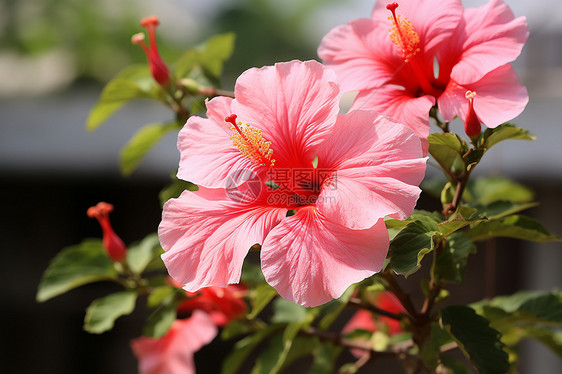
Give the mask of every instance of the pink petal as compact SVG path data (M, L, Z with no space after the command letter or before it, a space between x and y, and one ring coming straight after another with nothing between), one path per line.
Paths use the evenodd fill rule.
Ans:
M452 43L459 41L461 53L460 60L452 70L451 78L461 85L468 84L479 80L485 75L498 67L516 59L529 35L528 29L525 17L515 17L508 5L501 0L492 0L483 6L465 9L464 18L465 27L458 30L456 35L451 39Z
M333 134L318 150L318 170L335 170L330 183L324 186L316 204L318 208L328 219L353 229L365 229L371 227L381 218L387 216L397 217L403 219L411 215L421 191L418 186L425 174L426 159L423 155L420 140L409 128L387 117L383 117L372 111L354 111L339 117Z
M427 54L431 54L434 48L443 42L448 43L451 36L461 20L463 9L462 4L460 0L407 0L398 2L399 6L396 10L396 14L406 18L410 21L414 29L420 37L420 45L423 51ZM372 12L371 18L389 28L394 24L388 18L392 13L385 7L395 1L387 0L385 1L377 1Z
M398 86L392 85L387 85L374 91L370 91L360 92L355 100L351 110L364 110L371 109L393 118L411 128L419 138L425 140L429 134L430 127L429 122L429 112L431 108L435 103L435 98L430 95L426 95L419 97L412 96L409 92ZM424 154L427 154L427 145L424 141Z
M199 311L194 311L190 318L175 321L167 334L158 339L146 337L141 337L131 341L132 350L139 361L139 374L195 374L195 366L193 360L193 354L201 348L211 342L217 334L217 328L213 323L211 319L206 313Z
M340 296L352 284L372 275L381 270L388 250L388 233L382 220L367 230L353 230L327 220L316 208L309 207L298 210L297 214L284 220L269 233L262 247L261 259L263 272L267 282L275 288L283 298L308 307L320 305Z
M212 120L198 117L191 117L178 136L178 148L180 152L180 162L177 177L207 188L223 188L233 180L238 179L236 176L243 171L257 170L262 169L248 158L243 156L237 147L233 146L228 133Z
M325 64L335 71L344 92L371 89L378 87L388 82L394 77L397 67L402 64L402 60L395 52L395 47L390 41L387 28L379 26L371 19L364 18L354 20L345 25L338 26L330 31L322 40L318 50L318 54Z
M165 252L162 257L170 275L188 291L195 291L203 287L212 286L226 287L230 283L238 283L240 278L242 263L250 247L257 243L262 243L267 233L285 217L287 209L270 208L262 202L249 203L244 205L231 200L227 195L225 190L215 190L201 189L195 192L185 191L179 198L169 200L164 207L162 222L159 227L159 238Z
M247 70L238 78L235 88L236 99L233 106L240 121L251 124L263 131L264 138L271 143L276 167L295 167L304 163L308 167L315 156L312 151L330 132L334 124L339 108L340 90L335 81L335 74L316 61L301 62L296 60L264 67L260 69L254 68Z
M468 101L465 96L466 91L470 90L476 92L476 96L474 99L474 109L481 122L489 128L493 128L518 116L524 109L528 102L528 94L526 88L521 85L514 70L510 64L506 64L489 73L480 80L474 83L463 86L451 81L445 92L438 100L439 109L444 119L448 121L452 119L456 115L464 120L468 109Z

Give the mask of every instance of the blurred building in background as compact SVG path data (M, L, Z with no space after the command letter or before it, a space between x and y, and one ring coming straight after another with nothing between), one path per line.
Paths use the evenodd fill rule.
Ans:
M141 125L172 117L170 112L157 104L137 102L127 106L95 132L86 132L84 123L105 82L130 63L145 61L141 49L129 43L131 35L142 30L137 20L152 13L160 16L160 50L165 60L174 60L183 50L218 32L233 31L237 34L236 50L225 67L224 88L231 89L238 74L250 67L294 59L313 59L321 37L336 25L371 14L372 0L206 0L141 0L0 0L0 188L3 199L0 222L2 258L0 271L3 287L0 308L3 337L0 349L0 366L3 372L86 373L136 373L136 364L127 342L142 333L143 311L117 321L115 330L98 337L81 331L84 310L92 299L107 294L110 286L100 285L87 286L39 305L34 300L37 284L49 261L61 248L80 242L84 237L100 237L98 225L86 217L86 209L104 199L117 207L112 217L114 227L127 244L157 230L161 212L158 199L158 191L169 183L169 174L178 164L175 134L170 134L150 153L132 177L121 177L117 162L119 150ZM514 66L531 97L526 111L513 122L537 134L537 142L506 142L492 149L478 168L478 174L505 174L535 189L540 206L529 212L555 234L562 235L562 194L562 126L562 5L556 0L543 0L541 6L521 0L507 1L516 14L528 16L532 36ZM455 300L473 303L491 291L498 294L524 289L550 289L562 286L562 244L535 244L506 240L490 244L496 248L494 265L483 247L470 259L466 284L452 290ZM562 372L560 359L541 345L526 344L521 372ZM200 373L217 372L217 355L224 355L230 346L224 344L198 352ZM480 275L484 266L496 266L495 279L483 279ZM425 196L421 203L433 206L436 202ZM438 178L438 171L429 167L428 176ZM464 6L479 5L485 1L470 1Z

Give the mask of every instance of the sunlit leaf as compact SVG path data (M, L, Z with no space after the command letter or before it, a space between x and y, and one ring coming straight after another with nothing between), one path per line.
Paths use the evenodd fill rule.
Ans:
M117 273L113 264L106 253L101 240L97 239L87 239L79 245L68 247L61 251L52 261L44 273L38 288L36 298L38 302L42 302L80 286L89 283L99 281L116 279Z
M166 334L172 325L176 318L176 308L174 304L163 304L154 311L149 317L144 327L143 331L143 335L149 337L155 338L159 338Z
M135 134L121 149L119 157L119 161L121 172L125 175L131 174L137 167L147 153L169 132L179 127L174 121L173 123L166 124L162 123L157 123L146 125L139 129Z
M147 236L141 241L130 246L127 251L127 263L130 269L136 274L140 274L145 270L149 263L159 256L163 252L157 234L154 233Z
M484 148L489 149L494 145L502 141L510 139L531 140L536 140L536 136L528 131L520 128L512 124L508 123L504 123L493 129L489 128L485 130L479 142L481 143Z
M112 294L94 301L87 307L84 323L84 330L93 333L99 334L112 329L114 325L115 320L120 317L132 313L134 309L137 296L136 291L125 291Z
M541 223L534 219L521 215L513 215L501 219L485 221L477 224L468 231L467 235L474 241L486 240L495 237L507 237L538 242L562 241L561 237L553 235L544 228Z

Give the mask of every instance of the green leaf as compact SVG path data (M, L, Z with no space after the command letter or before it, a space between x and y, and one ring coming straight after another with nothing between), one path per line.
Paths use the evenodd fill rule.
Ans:
M121 171L124 175L130 175L137 167L141 161L154 145L158 143L165 134L179 127L176 122L166 124L162 123L157 123L146 125L139 129L135 134L122 148L120 152L119 159Z
M451 171L454 175L460 175L464 173L465 169L465 163L462 156L467 152L468 148L464 142L455 133L433 133L428 136L429 152L440 165L444 168Z
M148 297L147 302L147 306L151 308L156 308L162 305L169 305L173 303L175 297L179 292L183 293L183 291L177 288L168 286L161 286L153 289Z
M178 179L173 175L173 182L162 190L159 194L159 198L161 206L162 206L170 199L179 197L183 191L187 190L192 191L198 191L198 186L190 182L185 181Z
M471 224L485 220L486 219L479 214L477 214L477 209L470 208L460 205L457 210L448 220L438 224L440 232L445 236L448 236L454 233L454 232Z
M439 280L460 284L463 280L468 258L470 254L476 253L476 246L465 236L461 233L455 233L448 237L447 241L442 253L437 258L435 264L434 275L438 281Z
M265 328L237 342L234 346L230 354L224 360L221 373L224 374L233 374L238 372L246 359L248 358L254 349L272 334L282 328L284 326L278 325L270 325Z
M477 314L472 308L465 306L449 306L441 309L441 321L443 326L447 328L453 338L457 343L461 349L473 363L481 374L491 374L495 373L502 374L509 370L508 354L503 350L503 344L500 340L500 333L489 326L489 321L485 318Z
M443 356L441 359L443 366L452 371L452 374L473 374L471 373L473 372L463 365L463 363L451 357L447 356Z
M255 286L266 283L265 279L262 272L260 264L256 264L249 261L245 261L242 268L241 282L248 285Z
M84 323L84 329L90 333L100 334L113 328L115 320L120 317L132 313L135 307L137 295L135 291L125 291L112 294L94 301L87 307Z
M287 354L284 357L284 361L280 364L277 363L284 354L285 348L284 339L284 334L277 334L268 340L268 345L257 358L256 363L251 373L254 374L267 374L278 373L300 358L311 354L319 343L316 339L309 337L295 337L291 344Z
M272 287L267 284L259 284L253 291L253 306L252 311L248 314L247 319L254 319L269 303L274 297L278 295L277 291Z
M431 325L429 336L423 345L420 355L425 364L430 370L432 372L434 372L440 361L440 347L452 341L450 334L445 330L437 323L433 322Z
M534 207L538 206L538 203L514 203L507 201L496 201L488 205L475 205L474 208L478 210L479 214L483 215L489 219L495 219L502 218L509 215Z
M308 312L306 308L292 302L286 300L282 298L278 298L273 301L274 315L272 318L272 323L290 323L296 321L303 321L307 319Z
M213 36L203 43L194 48L189 50L180 57L175 66L175 74L177 78L185 78L189 77L192 70L199 66L203 68L214 77L218 78L222 73L224 63L231 55L234 49L235 36L232 32Z
M115 280L117 275L113 262L108 257L106 253L101 240L97 239L87 239L78 245L65 248L53 259L44 273L38 288L36 299L38 302L42 302L85 284L98 281L109 280Z
M322 330L327 330L337 318L347 305L355 290L358 284L352 284L342 295L340 298L331 301L325 304L321 307L324 317L320 321L318 326Z
M513 215L501 219L482 222L478 223L466 233L474 241L480 241L489 239L495 237L507 237L538 242L562 241L562 238L551 234L537 220L521 215Z
M432 219L428 217L419 217L418 219L410 223L401 231L397 234L390 244L389 257L390 255L390 264L396 273L404 275L406 277L418 270L421 266L421 261L426 254L434 250L435 246L443 237L436 222Z
M329 374L334 372L334 368L337 360L342 350L342 347L339 347L327 342L319 344L314 351L313 358L313 362L311 367L308 374Z
M277 359L274 366L266 373L270 374L278 374L286 363L288 364L289 353L290 353L299 332L302 329L309 326L313 319L312 314L308 314L306 321L301 321L289 323L283 333L282 347L282 351L276 356ZM299 349L295 349L295 352L299 352ZM303 348L300 348L301 351Z
M130 246L127 251L127 263L132 272L140 275L146 268L150 262L159 257L159 255L163 253L157 234L153 233L148 235L141 241Z
M534 200L534 192L526 187L503 177L493 176L469 181L467 188L463 196L469 193L473 200L466 200L475 205L488 205L497 201L508 201L512 203L528 203Z
M556 354L562 357L562 334L558 329L562 324L562 292L556 291L546 293L532 291L534 292L520 292L510 296L502 296L475 304L477 312L490 320L491 326L502 333L502 341L509 346L514 346L524 338L533 338L544 344Z
M163 304L150 315L144 327L143 331L143 335L149 337L155 338L159 338L166 334L175 320L176 318L176 308L174 304Z
M91 131L96 129L119 109L131 100L139 98L150 98L158 100L162 100L163 93L150 74L148 67L145 65L133 65L128 67L118 74L116 78L109 82L104 88L98 101L92 109L86 123L86 128Z
M489 128L485 130L479 142L481 143L483 148L488 149L494 145L502 141L509 139L536 140L536 136L528 131L520 128L512 124L508 123L504 123L493 129Z

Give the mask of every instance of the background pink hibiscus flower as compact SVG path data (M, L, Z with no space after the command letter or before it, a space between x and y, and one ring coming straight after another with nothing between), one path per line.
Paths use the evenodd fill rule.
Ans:
M515 18L508 6L501 0L492 0L487 4L479 7L463 9L461 0L403 0L396 3L387 0L376 3L370 18L358 19L335 28L326 35L319 46L318 53L325 63L336 71L344 91L360 91L352 108L372 108L395 118L409 126L423 139L429 134L428 112L432 106L437 105L444 120L449 121L458 116L464 120L468 112L469 102L465 95L467 91L475 92L474 110L479 120L488 127L492 128L519 115L528 102L527 90L520 85L515 73L509 63L518 56L528 36L528 29L524 17Z
M261 244L262 269L266 279L284 298L306 306L315 306L340 296L348 286L380 271L388 250L388 234L383 221L385 215L404 219L411 214L420 192L418 186L424 176L425 163L419 138L407 127L373 111L356 111L337 116L340 93L332 73L315 61L294 61L245 72L238 80L235 87L236 99L216 98L207 103L209 120L192 116L179 136L178 145L181 155L179 176L201 184L198 192L185 191L181 196L166 203L158 233L165 252L163 258L171 276L191 292L207 286L225 286L239 281L243 261L251 245ZM247 167L261 186L252 199L234 199L224 184L230 178L245 175L237 167ZM241 178L235 186L244 189L254 181ZM245 121L237 123L232 113ZM191 170L197 179L189 179Z
M210 316L206 313L202 311L194 311L190 318L175 320L170 329L165 335L158 339L146 337L141 337L131 341L131 346L135 355L139 362L139 374L195 374L195 365L193 359L193 354L213 340L218 331Z

